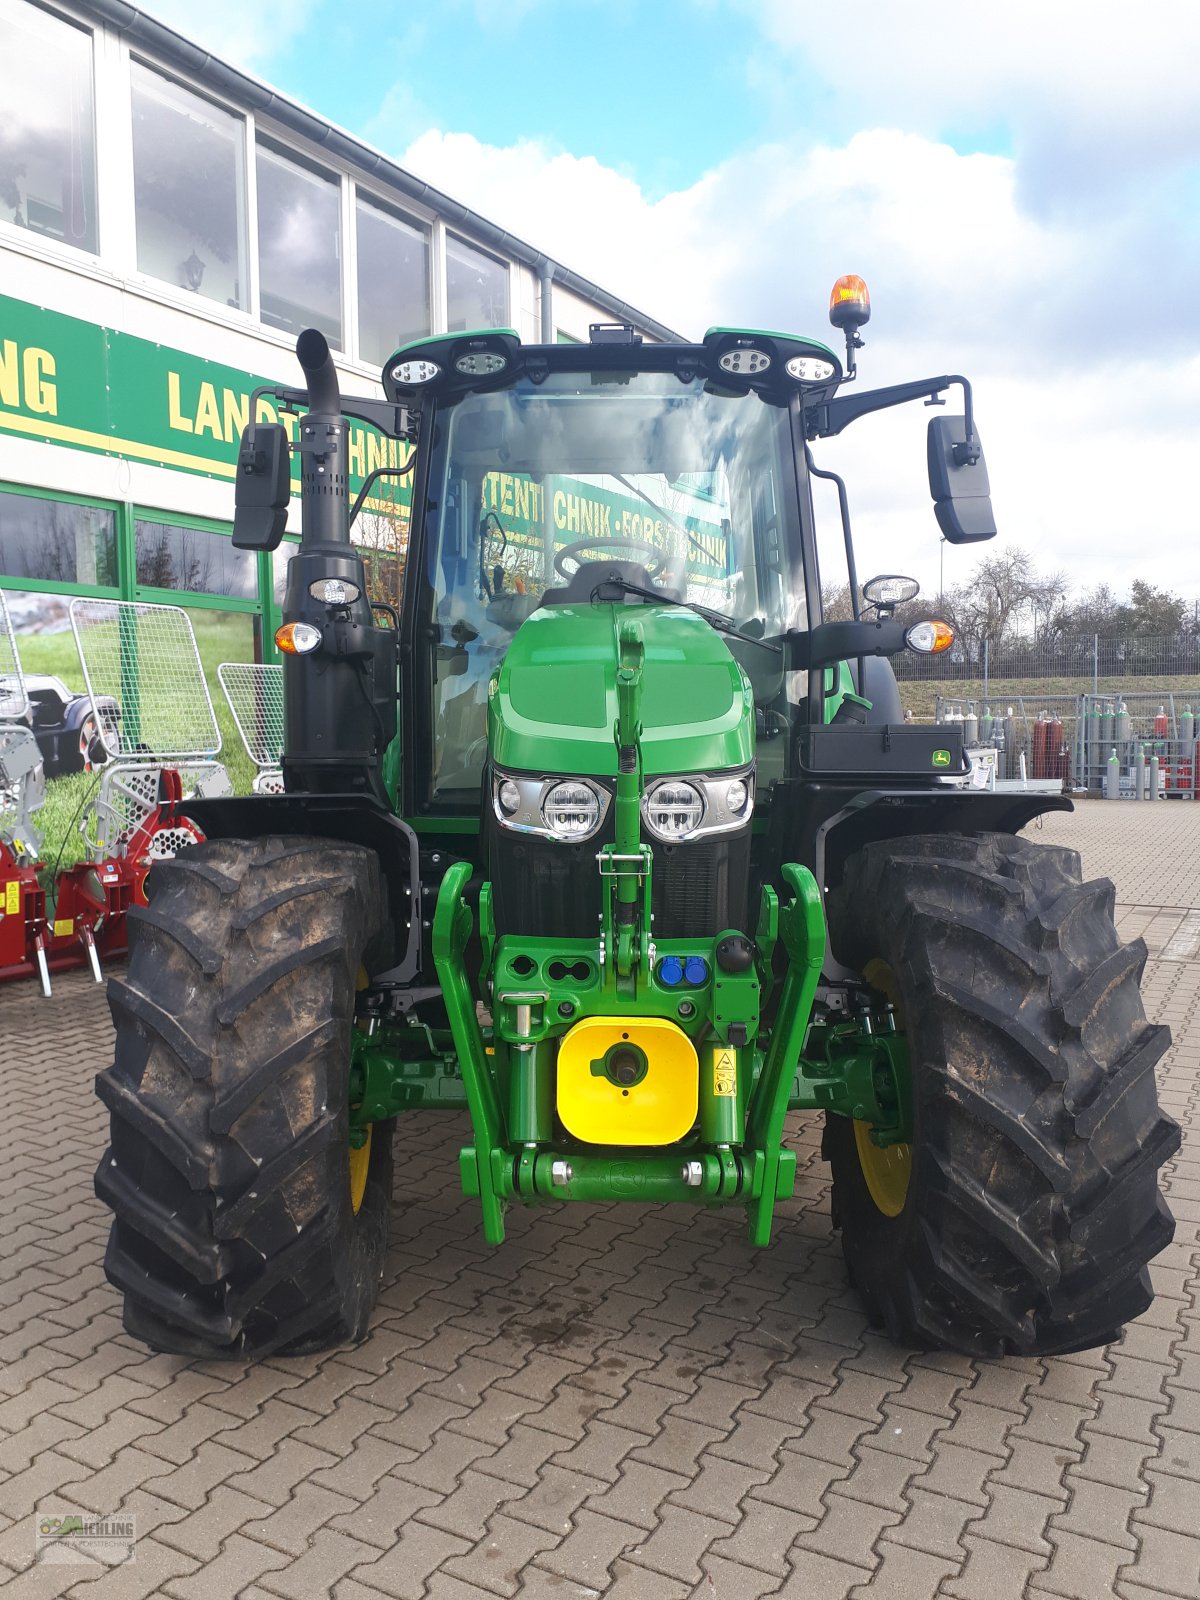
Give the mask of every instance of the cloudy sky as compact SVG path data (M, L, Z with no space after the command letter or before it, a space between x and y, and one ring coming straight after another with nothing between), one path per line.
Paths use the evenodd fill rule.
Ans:
M1123 590L1136 576L1200 599L1200 11L1198 0L1006 0L1004 5L917 0L856 0L844 7L793 0L446 0L423 11L378 0L284 6L145 0L147 9L397 158L412 171L690 337L717 323L779 328L829 339L827 291L842 271L865 276L874 302L859 378L867 386L952 371L971 377L1001 535L1083 587L1104 580ZM979 550L940 548L924 478L924 410L919 405L866 419L821 454L850 479L860 571L906 569L936 592L942 555L947 586L967 576Z

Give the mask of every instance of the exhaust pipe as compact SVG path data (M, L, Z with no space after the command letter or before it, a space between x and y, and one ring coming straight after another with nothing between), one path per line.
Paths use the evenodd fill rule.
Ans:
M381 759L396 730L396 634L374 627L363 560L349 537L350 503L346 420L343 416L337 372L325 336L308 328L297 339L296 354L305 376L310 408L298 425L302 503L302 538L290 565L284 612L285 621L306 623L321 635L320 646L309 655L284 658L284 735L282 765L286 790L295 793L367 793L386 806L389 800L381 776Z

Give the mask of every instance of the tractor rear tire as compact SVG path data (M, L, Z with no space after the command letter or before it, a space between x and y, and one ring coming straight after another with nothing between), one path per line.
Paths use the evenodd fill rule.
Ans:
M110 980L108 996L116 1028L115 1064L97 1077L97 1093L111 1113L111 1143L96 1173L96 1193L115 1213L105 1265L109 1280L123 1292L125 1329L153 1349L215 1358L302 1353L364 1338L381 1277L392 1183L391 1123L372 1127L369 1157L358 1163L359 1205L352 1197L348 1135L350 1041L358 973L386 918L378 859L364 847L318 839L272 837L204 842L152 867L148 906L131 910L127 977Z
M833 1168L832 1204L850 1276L873 1318L898 1343L985 1355L1050 1355L1105 1344L1153 1298L1146 1264L1170 1242L1174 1224L1156 1185L1158 1168L1179 1148L1179 1127L1159 1112L1154 1069L1170 1042L1169 1029L1146 1022L1139 986L1147 951L1141 939L1122 945L1113 922L1115 890L1107 879L1082 883L1078 853L999 834L912 837L869 844L847 861L843 882L828 897L834 954L892 997L909 1044L914 1116L906 1186L892 1187L862 1124L830 1115L823 1149Z

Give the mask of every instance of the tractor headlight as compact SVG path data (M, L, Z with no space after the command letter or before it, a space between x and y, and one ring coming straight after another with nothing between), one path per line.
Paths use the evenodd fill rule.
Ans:
M567 780L555 784L546 795L542 804L542 817L550 834L560 839L572 842L588 838L598 827L601 814L600 799L596 790L589 784L580 780Z
M675 841L688 838L697 831L704 817L704 801L700 791L691 783L685 780L667 780L658 783L647 792L644 803L644 816L647 827L657 837L666 841Z
M492 779L493 813L503 828L517 832L539 835L564 843L584 842L599 831L611 803L611 794L608 789L589 780L557 776L537 777L495 771Z
M745 825L753 814L754 774L751 769L737 774L699 775L652 780L647 788L643 803L643 819L646 829L654 838L671 843L733 831Z

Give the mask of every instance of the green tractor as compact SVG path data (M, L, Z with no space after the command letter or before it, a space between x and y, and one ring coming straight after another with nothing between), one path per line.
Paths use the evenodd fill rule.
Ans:
M251 421L239 452L234 543L271 551L283 533L294 450L302 479L303 538L289 568L284 620L285 794L189 804L208 840L153 868L148 908L131 910L128 975L110 983L116 1062L97 1079L112 1125L96 1188L115 1215L106 1261L130 1333L157 1350L241 1356L314 1350L365 1336L384 1265L395 1118L423 1108L464 1108L471 1126L458 1174L496 1245L510 1207L624 1201L742 1208L753 1245L768 1244L777 1203L792 1194L797 1158L783 1143L788 1111L819 1111L848 1271L873 1321L898 1342L985 1355L1047 1355L1101 1344L1150 1303L1149 1263L1173 1233L1156 1178L1179 1133L1157 1107L1154 1069L1170 1036L1146 1021L1138 986L1146 948L1117 939L1110 882L1081 882L1078 855L1018 836L1032 818L1069 800L973 789L957 729L905 724L890 656L945 648L946 625L894 617L917 585L889 575L857 587L844 484L815 463L813 446L869 412L961 389L963 413L929 421L928 470L941 532L956 544L995 534L969 384L951 374L870 391L847 388L870 305L860 279L846 279L830 304L848 359L813 339L718 327L696 344L646 344L625 326L598 325L587 345L525 345L511 329L447 334L404 347L386 364L383 399L343 398L324 338L307 330L296 346L306 386L272 390L277 404L305 409L293 447L279 424ZM400 608L372 603L350 525L378 473L349 504L347 416L401 441L412 505ZM822 620L813 479L837 488L855 618Z

